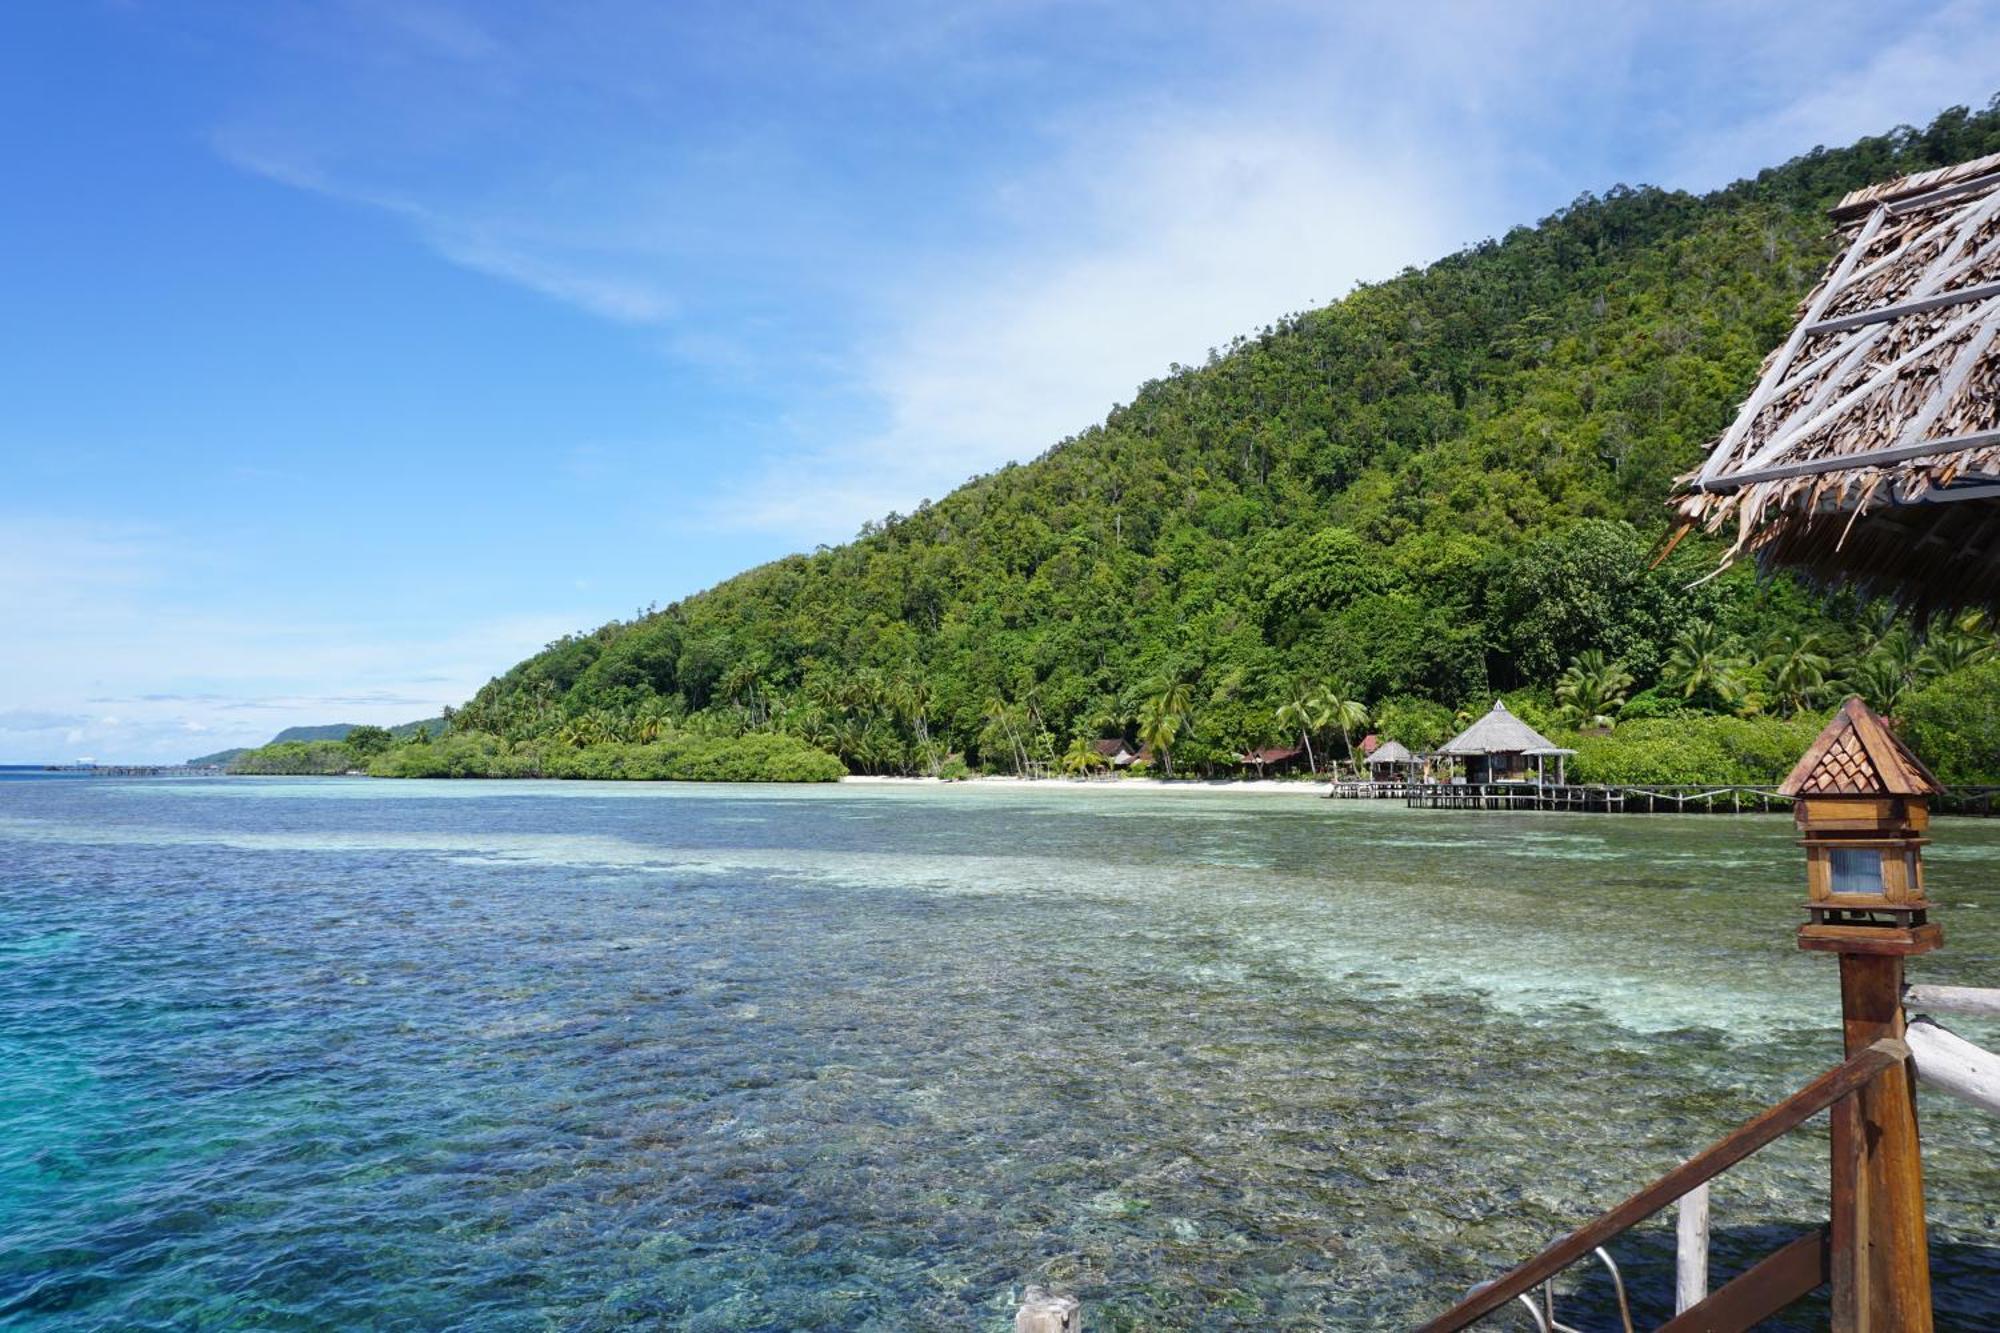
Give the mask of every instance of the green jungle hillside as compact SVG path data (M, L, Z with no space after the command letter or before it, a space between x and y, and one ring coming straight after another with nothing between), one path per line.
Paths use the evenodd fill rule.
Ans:
M1768 778L1802 748L1825 709L1852 688L1917 730L1949 779L1989 776L1995 762L1993 634L1978 621L1938 625L1924 638L1876 609L1739 569L1695 587L1720 548L1694 540L1649 570L1668 528L1670 486L1724 427L1833 249L1826 208L1851 187L2000 150L2000 102L1802 157L1708 195L1623 187L1243 337L1140 388L1100 424L831 548L777 560L656 612L563 639L493 680L452 717L449 734L375 759L375 772L555 772L618 776L664 743L779 747L791 762L823 750L856 772L1088 771L1098 737L1150 743L1153 764L1181 773L1231 770L1246 747L1310 741L1322 766L1371 728L1423 747L1504 691L1533 722L1583 737L1579 777L1632 780Z

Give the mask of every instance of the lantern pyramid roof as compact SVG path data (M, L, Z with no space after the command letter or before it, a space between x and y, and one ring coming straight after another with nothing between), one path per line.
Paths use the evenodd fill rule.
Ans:
M1777 790L1789 796L1929 796L1939 794L1943 788L1913 751L1890 731L1886 723L1857 697L1850 696Z

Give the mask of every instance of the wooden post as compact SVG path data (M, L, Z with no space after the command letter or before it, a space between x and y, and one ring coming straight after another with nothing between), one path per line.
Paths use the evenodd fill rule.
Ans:
M1675 1313L1682 1313L1704 1300L1708 1294L1708 1268L1710 1213L1709 1185L1705 1183L1683 1197L1678 1205L1677 1226L1676 1282Z
M1083 1326L1080 1302L1076 1297L1055 1295L1038 1286L1031 1286L1026 1289L1015 1319L1015 1333L1082 1333Z
M1834 1114L1832 1162L1834 1328L1844 1333L1930 1333L1932 1314L1920 1151L1912 1069L1906 1061L1877 1076ZM1901 1040L1905 1034L1902 1006L1903 958L1897 955L1841 953L1840 967L1845 1049L1850 1056L1885 1038Z

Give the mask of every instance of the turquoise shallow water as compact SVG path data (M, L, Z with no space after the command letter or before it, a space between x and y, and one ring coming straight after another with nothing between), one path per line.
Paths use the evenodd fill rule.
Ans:
M1003 1329L1027 1281L1078 1291L1094 1328L1401 1328L1605 1206L1838 1058L1833 967L1790 946L1802 884L1786 820L1443 814L1275 797L845 787L813 790L543 784L93 780L0 782L0 1323L26 1328ZM1942 1327L2000 1326L2000 1167L1994 1121L1926 1093L1923 1107ZM1929 862L1950 945L1915 966L1922 979L2000 985L2000 825L1945 820ZM1824 1215L1824 1134L1815 1126L1728 1176L1715 1199L1724 1273ZM1618 1248L1646 1305L1666 1298L1669 1235L1656 1225ZM1602 1325L1604 1294L1584 1281L1571 1308Z

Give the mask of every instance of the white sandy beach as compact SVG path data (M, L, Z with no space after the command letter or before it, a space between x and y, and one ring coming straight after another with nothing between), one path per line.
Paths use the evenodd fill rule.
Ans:
M1269 779L1167 780L1155 778L1080 779L1072 778L1044 778L1034 779L1006 776L979 776L952 782L926 777L850 775L839 780L846 784L897 786L901 785L1029 788L1092 794L1124 793L1139 794L1261 794L1312 797L1324 796L1329 788L1327 782Z

